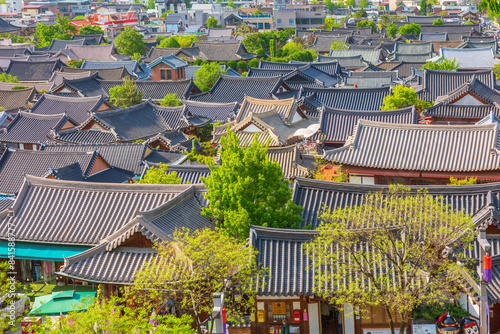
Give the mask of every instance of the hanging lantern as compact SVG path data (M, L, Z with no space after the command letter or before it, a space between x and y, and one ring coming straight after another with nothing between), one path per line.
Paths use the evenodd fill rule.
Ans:
M492 261L491 256L487 255L486 255L484 256L483 257L483 280L486 282L491 282L492 276Z

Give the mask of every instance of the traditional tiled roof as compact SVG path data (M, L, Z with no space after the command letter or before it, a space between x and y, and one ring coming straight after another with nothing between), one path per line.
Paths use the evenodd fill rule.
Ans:
M300 176L302 177L307 176L309 172L308 168L301 166L302 156L296 145L288 145L290 146L276 147L269 147L267 153L269 160L277 162L280 166L283 172L284 178L291 178Z
M316 52L321 53L329 53L331 49L331 44L335 42L345 43L347 44L349 40L349 36L317 36L314 42L310 47L312 49L316 50Z
M351 72L345 79L345 84L349 86L357 85L357 87L380 87L390 85L397 80L398 76L398 71L364 71L362 72Z
M113 62L119 60L114 54L116 52L112 43L108 45L75 45L67 46L67 50L71 51L72 55L72 59L82 60L83 59L95 61L108 62Z
M498 59L496 59L495 53L492 48L476 48L460 49L440 48L440 56L446 59L452 60L455 59L460 65L460 69L490 69L495 65L500 63Z
M9 33L22 30L20 29L22 28L13 25L1 18L0 19L0 33Z
M173 232L177 229L186 228L192 231L204 228L213 228L214 224L201 214L202 207L198 199L199 191L192 186L154 210L141 212L127 224L111 235L102 240L100 244L80 254L67 258L64 265L58 274L93 282L105 283L132 284L136 273L146 261L150 261L157 254L153 248L125 247L123 245L134 233L139 233L153 242L171 241Z
M17 240L66 244L96 245L109 236L118 231L136 217L138 212L148 211L159 207L192 186L188 185L150 185L93 183L64 181L44 179L31 176L27 176L14 205L12 214L4 217L0 229L0 237L6 238L9 232L7 225L15 226L14 231ZM80 214L68 215L68 213L77 212L83 208L89 214Z
M416 62L425 62L433 57L433 53L418 53L413 54L409 53L395 53L391 55L388 55L392 62L393 61Z
M83 78L91 76L93 74L89 71L84 71L75 73L65 72L55 71L57 72L54 72L48 82L52 82L55 86L58 86L63 83L63 79L70 80Z
M206 61L226 61L233 60L237 61L242 60L249 60L256 57L256 55L248 52L240 40L235 42L197 42L193 43L193 48L197 48L199 51L198 57Z
M474 75L480 82L493 89L496 81L495 76L492 70L482 71L463 71L459 72L447 71L443 71L425 70L423 78L423 90L419 93L419 97L427 101L435 101L437 97L446 95L472 79Z
M448 33L446 32L440 32L436 33L420 33L419 38L420 41L447 41L448 39Z
M329 56L329 57L334 59L339 58L353 57L357 56L361 56L363 61L369 62L375 64L379 63L381 60L381 50L359 49L351 49L349 50L331 50Z
M176 54L180 49L181 48L166 48L154 47L152 48L151 48L144 60L145 63L149 63L160 57L168 56Z
M407 15L406 20L408 23L415 23L420 25L423 24L432 24L435 20L440 19L442 19L442 16L408 16Z
M262 70L271 69L280 71L283 70L287 70L291 71L297 68L299 68L309 64L318 70L328 74L335 77L341 74L341 69L339 63L336 61L314 62L308 63L310 62L301 62L292 60L288 63L273 62L267 61L262 60L259 64L259 69L264 69Z
M82 97L87 97L104 96L108 97L108 90L106 90L102 87L101 82L97 78L98 74L97 72L90 76L77 79L69 79L63 78L63 82L59 85L52 88L50 92L52 94L65 96Z
M77 35L73 35L71 36L72 40L81 39L85 39L85 44L88 45L99 45L105 42L105 39L103 34L99 34L85 35L79 34Z
M313 108L324 106L337 109L352 110L375 110L380 109L384 97L390 94L390 87L383 87L379 88L345 88L323 89L314 89L304 88L301 92L301 98L304 98L304 103Z
M144 163L143 162L151 151L148 147L148 141L141 143L121 143L103 144L73 145L44 145L41 150L48 152L80 152L97 151L111 166L132 172L137 175L141 173L144 167Z
M67 46L74 45L84 45L85 41L84 39L72 40L65 40L53 39L49 47L48 46L48 51L54 52L59 51L66 48Z
M499 152L497 145L497 124L468 126L452 125L438 126L391 124L363 120L359 120L353 135L342 148L325 151L324 159L340 164L373 168L397 170L404 170L462 172L471 172L497 170L500 168L500 155L492 152ZM427 147L426 151L420 148Z
M165 56L159 57L151 62L147 67L150 68L159 64L160 62L165 64L171 67L176 69L179 68L187 67L188 63L185 61L173 55L167 55L169 56Z
M433 51L433 47L431 42L406 43L407 42L395 42L394 51L394 53L401 54L427 54L432 52Z
M51 61L42 61L36 62L11 60L10 64L5 72L13 76L18 77L19 81L48 81L52 75L53 72L60 68L62 64L59 60Z
M284 122L288 123L292 123L296 113L297 109L297 102L295 98L286 99L280 100L265 100L253 98L247 96L242 103L237 116L235 122L240 122L251 114L257 115L263 113L271 111L276 111L280 116Z
M66 67L62 67L61 70L62 73L82 73L90 72L92 75L97 72L98 74L97 78L105 80L121 80L126 78L130 78L130 75L124 65L120 67L101 69L85 69Z
M0 111L0 129L7 126L12 120L13 118L13 116L12 116L5 111Z
M7 149L0 158L0 193L7 194L17 194L24 182L25 175L30 175L42 177L46 176L49 169L56 169L76 163L80 164L80 177L79 182L88 176L97 157L98 153L94 151L84 152L49 152L25 150L13 151Z
M347 141L348 137L352 135L360 119L380 122L406 124L416 124L418 119L418 115L413 107L408 107L408 108L386 111L375 110L367 111L351 111L328 108L324 108L321 113L320 120L320 132L321 133L312 138L322 138L325 142L338 143L343 143Z
M190 97L191 100L208 102L223 102L227 103L234 102L243 102L245 96L248 96L260 99L272 99L272 94L277 93L279 88L283 85L283 81L281 77L276 77L258 78L253 77L249 78L245 77L237 77L222 75L220 77L213 87L207 92L198 95L194 95Z
M0 142L7 143L31 143L36 144L51 141L53 134L62 128L66 124L71 121L68 116L64 114L46 115L42 115L25 112L19 112L8 126L0 134Z
M188 166L180 165L170 165L168 168L168 173L176 172L177 176L182 179L182 183L184 184L188 183L193 184L202 184L201 178L207 178L210 174L210 170L207 166L201 165L186 165Z
M154 165L160 163L168 164L169 165L176 164L186 159L186 155L182 153L162 150L154 149L146 156L145 161L149 166Z
M0 90L0 106L6 111L10 113L14 113L20 110L25 110L29 109L35 96L36 92L34 88L26 88L28 89L10 90Z
M97 112L99 108L104 102L103 96L89 97L66 97L48 94L43 94L33 106L30 110L32 113L45 115L66 114L72 119L79 123L81 123L88 119L91 113Z
M20 55L24 55L28 54L29 50L28 48L24 46L20 47L14 47L10 46L8 47L4 46L0 46L0 57L12 57Z
M192 80L181 80L177 81L136 81L137 90L143 94L143 100L151 99L156 101L164 98L168 93L174 93L182 99L187 99L191 94L195 94L201 92ZM123 83L122 81L111 81L99 80L101 86L109 96L109 89Z
M54 84L50 82L22 82L14 83L0 82L0 90L12 90L12 88L21 86L25 87L34 88L38 92L47 91L51 90Z
M218 121L224 123L231 120L235 117L238 112L238 102L228 103L216 103L202 102L187 100L183 100L182 102L186 107L188 113L195 116L199 116L204 117L210 119L215 122Z
M293 71L297 68L300 68L295 66L291 68L278 69L266 68L254 68L250 67L247 73L247 77L264 77L281 76L285 75Z
M352 69L356 69L365 67L368 63L364 61L362 56L360 55L348 56L344 57L336 56L332 57L328 56L323 56L319 55L318 58L318 62L331 62L335 61L336 62L343 68Z
M146 78L150 76L150 71L144 66L143 68L136 60L122 61L90 61L84 60L81 67L83 69L107 69L116 68L124 66L127 69L128 73L133 74L140 78Z
M402 78L406 78L412 75L413 75L413 70L415 69L419 69L427 62L410 62L402 61L400 62L383 62L377 65L376 66L385 70L390 71L398 71L398 75Z
M478 24L470 25L445 24L441 25L421 25L421 33L435 33L448 32L448 40L458 40L462 39L462 35L470 36L472 32L473 33L480 33L481 29Z

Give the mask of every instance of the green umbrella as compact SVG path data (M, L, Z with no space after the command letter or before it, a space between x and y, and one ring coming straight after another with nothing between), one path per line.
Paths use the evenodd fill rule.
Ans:
M86 310L88 305L89 299L96 296L96 292L75 292L74 290L64 291L54 292L50 295L41 296L35 298L34 306L29 315L55 315L66 314L72 311L79 310Z

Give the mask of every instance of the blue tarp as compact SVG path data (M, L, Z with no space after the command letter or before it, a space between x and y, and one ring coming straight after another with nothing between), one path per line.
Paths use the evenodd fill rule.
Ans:
M15 259L41 260L44 261L64 261L64 257L69 257L80 253L90 248L85 246L60 245L40 243L20 242L15 242ZM0 240L0 258L8 258L8 240Z

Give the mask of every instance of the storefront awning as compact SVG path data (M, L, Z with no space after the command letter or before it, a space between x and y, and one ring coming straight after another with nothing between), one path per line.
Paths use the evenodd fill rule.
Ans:
M39 260L46 261L64 261L64 257L69 257L80 253L90 248L91 247L81 246L62 245L38 243L21 242L15 242L15 259ZM8 258L8 240L0 240L0 258Z

